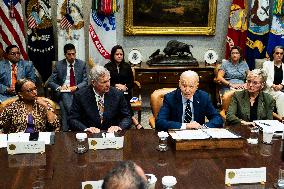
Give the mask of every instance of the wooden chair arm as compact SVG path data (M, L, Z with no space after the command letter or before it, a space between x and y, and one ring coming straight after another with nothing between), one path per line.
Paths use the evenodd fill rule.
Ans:
M154 129L155 127L155 120L154 116L151 116L149 119L149 125L152 126L150 127Z
M274 120L278 120L278 121L282 122L283 118L284 117L282 117L276 113L274 111L273 114L273 118Z

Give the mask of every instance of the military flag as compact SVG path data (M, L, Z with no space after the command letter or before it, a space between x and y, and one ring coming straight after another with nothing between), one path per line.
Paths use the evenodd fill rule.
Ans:
M82 1L80 0L58 0L57 7L57 17L58 23L57 21L58 35L58 60L64 59L65 58L63 49L65 44L70 43L71 43L75 46L76 50L76 55L78 59L85 60L85 46L84 25L85 25L84 20Z
M269 25L269 0L254 0L251 5L249 23L247 38L246 47L246 59L250 69L251 70L255 68L255 59L264 58L266 57L266 53L268 41Z
M245 50L245 46L247 34L247 0L233 0L232 4L231 4L229 17L228 30L226 38L226 54L225 56L227 60L230 56L230 50L232 46L240 46L243 50L244 51Z
M273 50L275 46L284 46L284 11L283 6L284 8L284 4L283 0L276 0L274 1L273 10L273 15L271 28L270 30L268 43L267 52L268 55L271 55Z

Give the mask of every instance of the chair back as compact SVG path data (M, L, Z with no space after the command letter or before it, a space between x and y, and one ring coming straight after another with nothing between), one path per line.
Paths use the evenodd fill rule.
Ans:
M233 90L232 90L225 92L225 93L222 97L222 111L221 109L220 114L225 121L226 117L226 114L232 98L234 94L235 91Z
M0 113L7 107L17 100L18 100L18 96L10 98L9 98L2 102L1 101L0 108ZM49 102L49 103L54 110L57 110L58 104L55 102L47 98L43 97L40 98L42 98L46 101ZM54 112L57 114L58 114L58 112Z
M155 90L151 95L150 99L150 103L153 116L152 114L151 118L150 116L149 123L152 128L155 128L155 119L157 118L158 112L159 112L161 107L163 104L164 95L170 92L171 92L177 88L163 88L161 89Z

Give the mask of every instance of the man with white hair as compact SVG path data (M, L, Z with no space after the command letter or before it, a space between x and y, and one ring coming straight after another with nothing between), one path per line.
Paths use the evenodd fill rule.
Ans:
M102 130L106 130L109 132L116 132L120 130L129 128L131 125L131 118L130 111L128 107L122 92L113 87L110 86L110 75L109 71L105 68L98 65L90 70L91 85L85 87L76 92L74 96L69 118L68 117L69 125L72 130L81 131L85 131L93 133L98 133Z
M163 105L160 110L156 122L156 130L181 129L195 129L207 127L214 128L223 126L223 121L220 115L216 110L213 105L210 98L209 94L201 90L198 90L199 81L199 77L197 73L189 70L182 73L180 77L179 84L179 88L165 95ZM210 122L205 123L205 116Z

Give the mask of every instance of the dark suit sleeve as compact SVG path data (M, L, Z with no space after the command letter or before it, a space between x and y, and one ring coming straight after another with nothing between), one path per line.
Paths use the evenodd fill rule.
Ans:
M238 101L236 97L236 93L234 93L234 94L229 105L226 117L226 122L229 124L239 124L241 123L241 119L236 116L238 111Z
M49 79L48 86L51 87L52 90L56 91L57 88L61 86L58 84L59 78L58 74L59 75L58 71L59 73L59 62L57 62L54 69L53 70L51 75Z
M73 102L71 107L70 114L68 118L68 122L71 129L77 131L83 131L88 128L87 127L87 126L83 124L80 120L82 120L82 119L81 115L84 111L81 105L80 98L80 96L75 94L73 98Z
M119 102L120 100L119 106L120 106L118 111L120 111L121 117L121 119L119 123L119 127L123 129L128 129L131 125L131 116L129 108L127 105L126 101L123 95L123 94L122 92L119 96Z
M182 125L182 123L175 121L171 121L170 118L171 111L173 111L173 106L177 106L177 104L173 105L173 102L171 102L168 96L169 95L165 95L164 99L163 104L158 114L156 122L156 129L159 130L167 131L169 129L180 129Z
M210 122L205 123L206 126L212 128L218 128L223 127L223 120L220 115L217 111L213 105L209 95L206 95L206 98L201 100L207 101L206 102L206 110L205 108L206 115L205 115L209 121Z
M82 61L79 62L81 63L83 67L82 72L83 72L82 75L83 79L82 77L82 83L81 81L78 85L77 83L77 86L79 89L85 86L87 86L88 82L87 71L86 67L86 63Z
M127 78L130 78L126 81L126 85L128 89L128 90L132 90L134 83L134 78L133 73L131 67L132 66L128 66L128 73L129 77Z

